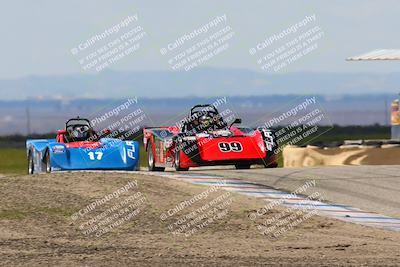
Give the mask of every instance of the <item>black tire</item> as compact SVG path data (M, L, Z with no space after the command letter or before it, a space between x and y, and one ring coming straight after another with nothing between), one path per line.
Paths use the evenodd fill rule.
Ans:
M274 168L278 167L278 164L276 160L275 149L273 152L269 151L268 150L267 155L263 160L263 164L265 168ZM275 160L274 158L275 156Z
M264 162L264 167L267 168L276 168L278 167L278 163L276 162L271 162L267 163L269 162Z
M132 171L140 171L141 166L140 163L140 156L137 163L133 168Z
M151 147L148 147L147 150L148 166L148 170L151 171L158 171L162 172L166 169L163 167L156 167L155 165L154 156Z
M175 170L178 171L187 171L190 169L188 168L181 168L180 165L180 151L175 151L175 160L174 158L175 162L174 160Z
M246 163L241 163L239 164L235 164L235 168L238 169L250 169L251 165Z
M274 131L270 130L267 131L272 134L273 140L273 144L272 151L269 151L268 149L266 157L262 160L262 162L265 168L274 168L278 167L278 162L277 164L276 157L277 157L276 152L278 148L278 145L276 141L276 137ZM265 135L263 131L263 134L264 142L266 142L265 138L267 137Z
M45 168L46 173L51 173L51 167L50 154L48 149L45 154L44 160Z
M28 174L31 175L34 173L34 162L33 158L32 153L33 152L29 151L28 156Z

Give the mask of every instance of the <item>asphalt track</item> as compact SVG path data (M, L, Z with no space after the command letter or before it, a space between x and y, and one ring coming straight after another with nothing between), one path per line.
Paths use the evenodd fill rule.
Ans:
M308 181L315 180L317 185L307 190L307 195L316 192L320 193L326 202L344 204L359 208L366 211L374 212L393 217L400 218L400 165L378 166L345 166L323 167L293 168L281 168L271 169L257 168L248 170L222 169L192 169L188 173L206 174L222 176L226 179L233 178L237 178L287 192L291 192L303 185Z
M400 166L346 166L299 168L281 168L273 169L255 168L247 170L238 170L226 167L198 168L185 172L168 171L164 172L156 172L140 171L136 173L158 176L180 180L191 183L210 186L217 185L226 190L249 196L264 199L268 204L272 201L281 201L282 205L291 208L300 208L310 206L317 211L319 215L344 221L391 230L400 231L400 197L398 193L400 188ZM290 193L304 186L311 184L303 194L298 194L294 196ZM317 194L323 198L316 199L306 197Z

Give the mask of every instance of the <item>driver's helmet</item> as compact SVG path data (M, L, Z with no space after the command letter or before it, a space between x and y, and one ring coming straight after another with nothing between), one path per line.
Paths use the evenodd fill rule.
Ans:
M78 127L74 127L73 131L71 132L71 136L78 139L87 138L88 136L88 132L89 128L86 126L76 126Z
M200 130L207 130L212 127L213 122L213 118L208 114L205 114L200 117L198 121L199 121L199 126Z

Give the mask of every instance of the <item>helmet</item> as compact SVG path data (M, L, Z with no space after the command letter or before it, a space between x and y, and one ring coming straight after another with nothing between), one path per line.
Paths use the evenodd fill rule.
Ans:
M89 127L85 126L75 126L72 131L71 134L72 137L75 138L86 138L88 137L88 133Z
M212 117L210 115L206 114L204 115L202 115L199 119L199 126L200 130L208 130L211 126L212 128L213 121Z

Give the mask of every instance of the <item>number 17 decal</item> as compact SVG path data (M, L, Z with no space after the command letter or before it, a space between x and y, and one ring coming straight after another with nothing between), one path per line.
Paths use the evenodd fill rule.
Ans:
M88 157L89 155L90 160L96 160L94 159L100 160L102 159L103 153L104 152L100 152L99 151L95 152L88 152Z
M225 142L221 142L218 144L221 152L231 152L229 151L237 152L241 152L243 150L242 146L240 142L229 142L231 143Z

